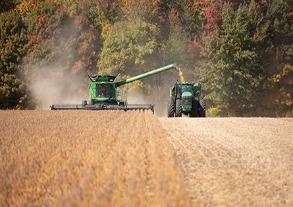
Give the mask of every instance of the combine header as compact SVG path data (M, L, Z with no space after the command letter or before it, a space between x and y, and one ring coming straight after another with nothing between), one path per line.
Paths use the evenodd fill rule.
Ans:
M51 106L51 110L125 110L123 111L132 110L152 110L154 113L154 105L148 104L150 105L134 104L127 104L127 99L126 92L122 90L116 89L119 87L126 84L157 74L167 70L174 69L178 70L176 64L172 64L144 73L128 79L117 82L115 82L116 76L102 76L98 75L94 76L89 76L90 80L91 81L89 85L90 93L90 99L88 103L85 99L81 104L72 104L60 105L54 104Z

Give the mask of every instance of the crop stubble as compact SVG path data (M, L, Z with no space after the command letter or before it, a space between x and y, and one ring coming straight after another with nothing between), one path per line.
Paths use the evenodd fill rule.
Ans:
M192 200L192 206L293 206L293 118L219 118L191 119L186 117L177 120L164 118L159 119L163 126L169 134L168 138L176 152L177 163L183 171L185 183Z
M0 206L112 206L190 206L190 199L186 193L179 168L176 164L174 155L165 133L158 120L149 112L96 111L0 111Z
M293 119L235 118L221 118L191 119L187 118L173 119L159 118L160 124L157 118L147 112L69 111L56 112L50 111L0 111L0 206L109 206L189 206L191 201L193 206L293 206L293 148L292 144Z

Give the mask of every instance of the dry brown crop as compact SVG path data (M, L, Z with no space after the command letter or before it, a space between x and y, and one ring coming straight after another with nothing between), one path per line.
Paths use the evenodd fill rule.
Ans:
M286 206L293 206L293 119L271 118L216 118L198 119L182 118L176 121L165 118L159 118L162 124L169 134L169 140L176 151L177 162L183 170L187 188L192 201L193 206Z
M0 206L190 206L190 200L185 191L181 176L165 133L159 122L150 112L92 111L0 111L0 118L0 151Z
M293 119L247 118L207 118L203 119L177 118L172 119L162 118L158 119L149 112L137 111L124 112L120 111L0 111L0 206L168 206L293 206Z

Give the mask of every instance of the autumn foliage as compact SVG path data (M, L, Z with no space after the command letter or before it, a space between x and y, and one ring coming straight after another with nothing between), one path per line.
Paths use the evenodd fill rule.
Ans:
M203 84L205 99L207 99L210 115L221 116L292 116L292 110L292 48L292 2L281 0L266 1L254 0L226 0L218 1L214 0L180 1L152 0L103 0L99 1L47 0L1 1L0 26L1 31L0 44L1 57L0 62L0 91L1 109L30 108L38 107L38 98L33 95L30 85L36 75L45 69L47 77L53 79L57 70L61 77L67 74L74 74L83 78L90 73L113 73L128 76L142 72L146 70L175 62L181 66L188 81L200 80ZM145 95L150 93L149 86L160 87L154 80L146 79L144 91ZM174 83L163 83L168 86Z

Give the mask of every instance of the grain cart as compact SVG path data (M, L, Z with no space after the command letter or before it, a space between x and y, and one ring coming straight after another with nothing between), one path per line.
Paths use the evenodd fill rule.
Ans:
M189 117L205 117L205 111L206 105L204 100L200 100L201 90L201 84L199 83L181 83L177 80L175 84L170 89L170 97L168 103L168 117L180 117L183 115L181 114L189 115Z
M172 64L141 74L131 78L117 82L115 82L116 76L103 76L97 75L93 76L89 76L90 82L89 86L90 92L90 99L88 103L85 99L81 104L72 104L60 105L54 104L51 106L51 110L125 110L123 111L132 110L152 110L154 113L154 105L150 104L149 105L135 104L127 104L127 99L126 92L122 90L118 90L118 87L141 79L147 77L172 69L178 70L176 64Z

